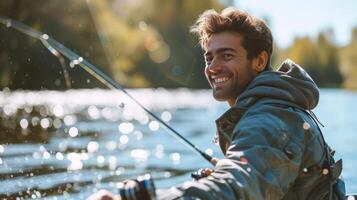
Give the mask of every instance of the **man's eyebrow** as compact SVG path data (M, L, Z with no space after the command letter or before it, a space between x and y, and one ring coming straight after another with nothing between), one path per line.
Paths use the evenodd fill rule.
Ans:
M237 51L233 48L225 47L227 48L220 48L214 51L217 53L220 53L228 51L232 51L235 52ZM209 56L213 53L210 51L206 51L204 55L207 56Z

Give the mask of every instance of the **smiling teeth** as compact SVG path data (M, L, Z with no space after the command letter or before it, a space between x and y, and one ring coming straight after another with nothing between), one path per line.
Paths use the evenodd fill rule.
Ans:
M221 77L223 78L218 78L214 79L214 82L217 83L221 83L226 81L230 79L227 77Z

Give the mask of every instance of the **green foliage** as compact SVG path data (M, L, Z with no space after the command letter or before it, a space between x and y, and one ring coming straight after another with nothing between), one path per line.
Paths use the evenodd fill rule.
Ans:
M339 68L339 55L338 53L339 49L332 43L333 33L329 32L321 32L318 36L317 40L314 40L308 37L295 38L293 44L285 50L281 50L276 53L280 55L275 61L276 65L283 61L284 59L289 58L291 59L303 67L310 75L319 86L324 87L337 87L341 86L343 80L342 75Z
M352 36L351 41L346 47L341 48L340 53L339 51L340 58L341 58L339 63L341 71L344 77L344 87L351 89L357 90L357 58L356 54L357 50L357 27L355 27L352 32Z
M189 33L189 28L203 11L210 9L222 10L222 1L216 0L197 1L187 0L109 0L105 1L91 0L72 1L68 0L37 1L15 0L1 0L0 5L0 14L18 20L53 37L111 75L115 80L127 87L175 87L208 88L204 75L204 62L201 49L196 38ZM333 44L333 31L322 31L316 39L305 37L296 38L292 45L284 50L275 45L272 61L273 65L278 66L285 58L290 58L306 69L320 87L336 87L343 86L350 88L357 89L357 56L353 53L357 51L357 26L353 32L351 43L344 47L339 47ZM28 89L65 89L61 67L57 59L51 55L36 41L7 28L2 26L0 31L0 87L4 87ZM82 69L70 69L73 88L88 87L95 87L102 86Z

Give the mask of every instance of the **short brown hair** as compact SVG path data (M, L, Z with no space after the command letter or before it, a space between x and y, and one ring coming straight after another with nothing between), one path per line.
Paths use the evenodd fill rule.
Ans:
M220 13L218 13L214 10L208 10L203 13L197 20L195 24L191 28L191 32L192 32L199 36L200 43L202 48L205 49L207 46L207 40L214 34L215 34L227 31L234 31L239 33L243 35L242 46L247 50L247 58L250 60L255 57L259 55L262 51L266 51L269 57L267 69L270 65L270 59L273 49L273 38L270 30L264 21L253 16L245 12L236 9L230 8L226 8Z

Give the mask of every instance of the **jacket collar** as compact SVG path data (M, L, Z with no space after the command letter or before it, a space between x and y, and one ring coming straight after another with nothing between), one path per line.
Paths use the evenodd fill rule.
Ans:
M223 153L224 154L225 154L230 144L232 139L232 135L234 128L240 119L244 114L246 112L247 108L239 107L236 106L232 107L228 110L216 120L217 134L220 147Z

